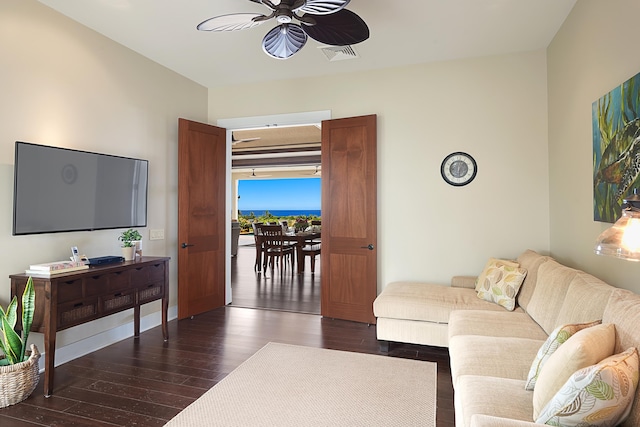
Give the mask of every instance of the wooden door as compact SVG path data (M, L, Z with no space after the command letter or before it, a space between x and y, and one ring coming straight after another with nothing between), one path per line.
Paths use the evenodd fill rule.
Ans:
M225 196L226 158L226 129L183 119L179 119L178 188L178 318L182 319L225 305Z
M373 302L377 295L377 164L376 147L377 135L375 115L322 121L322 283L321 312L323 316L374 324Z

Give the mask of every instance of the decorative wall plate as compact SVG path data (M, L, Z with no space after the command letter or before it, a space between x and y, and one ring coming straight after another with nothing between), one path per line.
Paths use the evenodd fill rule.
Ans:
M455 152L446 156L441 165L441 174L444 180L449 184L455 186L463 186L470 183L475 177L477 173L477 164L474 158L469 154L462 152Z

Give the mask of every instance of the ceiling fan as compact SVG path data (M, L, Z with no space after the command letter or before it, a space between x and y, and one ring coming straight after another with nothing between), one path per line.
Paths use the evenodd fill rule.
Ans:
M252 13L239 13L216 16L204 21L197 26L198 30L219 32L241 30L255 27L273 18L277 21L278 25L268 32L262 41L263 52L276 59L287 59L299 51L305 44L308 37L326 45L341 46L356 44L364 41L369 38L369 30L365 22L356 14L344 8L351 0L281 0L275 3L270 0L248 0L263 5L271 9L271 13L267 15ZM294 19L301 23L294 23Z

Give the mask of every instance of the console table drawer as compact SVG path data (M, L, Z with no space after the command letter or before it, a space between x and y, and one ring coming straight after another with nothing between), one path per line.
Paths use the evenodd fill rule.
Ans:
M100 297L100 301L101 313L104 314L111 313L134 307L135 305L135 291L128 291L126 292L120 292L110 295Z
M85 278L85 282L86 296L95 296L100 295L108 291L108 277L107 273L102 275L92 276Z
M138 303L141 304L162 298L164 291L164 282L159 282L147 285L146 287L142 287L138 289Z
M157 281L164 280L165 276L165 264L163 263L159 263L147 267L149 270L149 282L155 282Z
M83 288L81 279L77 279L75 280L63 281L57 282L58 300L60 303L64 303L70 301L82 299L83 295Z
M120 271L122 272L111 273L95 276L91 276L86 279L86 296L94 296L103 295L106 293L116 292L120 290L127 289L130 285L129 276L128 271Z
M58 310L58 321L59 329L81 324L98 316L98 302L97 297L93 299L86 299L80 302L63 304L59 305Z

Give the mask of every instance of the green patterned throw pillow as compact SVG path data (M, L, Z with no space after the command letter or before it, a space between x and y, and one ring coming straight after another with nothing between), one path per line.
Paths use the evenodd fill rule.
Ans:
M477 290L477 294L480 299L496 303L501 306L510 311L515 310L515 298L526 276L526 270L517 266L508 265L503 263L496 263L487 269L483 280L479 285L480 290Z
M600 324L602 321L596 321L594 322L562 325L556 328L549 336L545 342L538 351L530 369L525 386L525 390L533 390L539 374L544 364L547 360L557 349L561 345L577 332L583 329Z
M637 349L633 347L622 353L609 357L597 364L580 370L573 374L569 379L543 409L535 422L548 425L565 427L586 426L614 426L625 420L630 413L638 383L638 375L639 361Z

